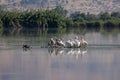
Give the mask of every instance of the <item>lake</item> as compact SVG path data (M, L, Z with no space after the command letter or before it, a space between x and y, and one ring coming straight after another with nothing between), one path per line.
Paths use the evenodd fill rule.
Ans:
M46 46L46 44L49 38L54 35L48 36L25 36L16 36L0 37L0 80L119 80L120 78L120 34L107 34L107 35L95 32L85 33L84 36L85 40L89 43L88 47L84 49L74 48L69 48L71 49L65 48L56 48L52 49L48 48L41 48L41 46ZM71 38L72 38L76 35L79 37L81 36L80 34L75 34L71 33L72 34L66 34L61 36L65 41ZM28 44L32 46L32 48L28 50L23 50L22 47L23 44Z

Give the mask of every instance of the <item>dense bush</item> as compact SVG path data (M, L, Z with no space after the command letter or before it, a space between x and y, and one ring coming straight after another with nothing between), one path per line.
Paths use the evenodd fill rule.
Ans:
M0 35L2 35L3 28L3 24L0 18Z
M36 33L52 32L58 32L59 30L61 31L65 31L66 23L63 16L54 11L46 10L44 11L32 11L18 12L20 13L16 12L5 12L2 14L1 15L1 19L3 23L4 28L5 30L8 29L7 33L16 34L16 33L21 32L26 33L30 30L35 30ZM51 32L49 29L53 28ZM1 26L3 24L1 23L0 23ZM6 33L7 32L3 31L4 32Z
M30 30L31 31L36 34L53 33L61 33L61 34L67 31L69 32L69 28L71 30L73 29L77 31L90 30L99 31L103 29L103 30L107 31L111 31L115 29L115 28L119 28L120 30L120 13L116 12L110 14L108 13L102 13L98 15L88 14L90 13L86 14L78 12L72 13L69 17L67 16L66 18L66 13L68 12L62 9L64 8L60 7L55 8L57 9L49 10L40 10L36 11L34 10L21 12L13 11L2 11L0 14L0 33L2 34L9 34L14 35L23 33L24 34L29 34ZM60 14L59 11L62 11Z

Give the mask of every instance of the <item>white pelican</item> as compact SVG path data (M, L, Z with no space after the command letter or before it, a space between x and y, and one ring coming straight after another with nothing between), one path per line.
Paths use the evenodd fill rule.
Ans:
M80 46L83 47L87 46L88 45L87 41L84 40L82 36L81 39Z
M63 39L58 39L57 41L57 45L63 47L65 47L65 43L61 40Z
M78 40L78 36L77 36L73 39L71 39L66 42L66 46L69 47L80 47L80 41Z
M67 41L66 40L65 46L68 47L73 47L73 43L71 39Z
M80 47L80 41L78 40L78 36L76 36L74 40L74 44L75 42L74 46L76 47Z
M48 47L52 47L56 45L56 40L53 38L51 38L48 43Z

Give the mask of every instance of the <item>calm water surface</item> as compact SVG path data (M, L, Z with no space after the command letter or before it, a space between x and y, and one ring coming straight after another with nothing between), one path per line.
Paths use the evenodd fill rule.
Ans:
M119 48L120 40L120 34L116 35L104 35L104 36L98 33L90 33L85 35L85 39L87 40L89 44L93 45L93 46L89 46L85 49L55 49L41 48L42 43L40 42L45 38L39 37L1 37L0 40L0 80L119 80L120 78L120 46ZM33 48L29 50L23 50L22 48L22 44L30 44ZM68 34L70 35L65 35L63 36L66 40L72 37L74 37L74 34ZM100 44L106 45L110 44L112 46L94 46L94 43L95 44L99 45Z

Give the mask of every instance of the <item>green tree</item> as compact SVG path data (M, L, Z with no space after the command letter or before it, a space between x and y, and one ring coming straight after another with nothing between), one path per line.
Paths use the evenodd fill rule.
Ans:
M111 17L120 18L120 12L112 12L111 15Z
M0 35L2 35L3 31L3 23L0 18Z
M2 6L0 4L0 12L3 12Z
M105 20L111 19L111 15L107 12L103 13L100 14L100 19Z
M59 14L63 15L64 16L68 15L67 14L67 10L65 10L62 6L58 6L54 9L52 10L54 10Z
M80 22L78 21L83 22L86 20L86 15L84 13L76 12L74 13L73 13L69 16L74 20L72 21L77 21Z

